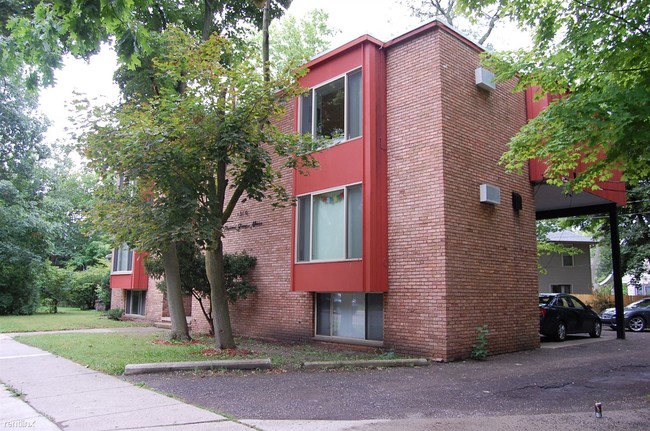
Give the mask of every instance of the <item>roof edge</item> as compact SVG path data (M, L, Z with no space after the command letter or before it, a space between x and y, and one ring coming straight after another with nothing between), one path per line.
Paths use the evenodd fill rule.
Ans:
M384 42L372 36L365 34L342 45L317 56L302 66L309 68L317 64L327 60L338 55L359 45L365 42L371 43L376 45L381 48L384 46Z
M399 36L398 36L383 44L383 48L389 48L402 43L406 42L423 34L437 29L444 31L453 36L478 53L486 52L486 50L473 41L468 38L452 27L436 19L420 26Z

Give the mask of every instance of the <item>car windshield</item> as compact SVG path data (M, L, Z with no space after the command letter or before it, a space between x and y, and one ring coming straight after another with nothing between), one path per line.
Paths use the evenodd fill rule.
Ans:
M556 297L552 296L540 296L539 299L539 304L542 305L547 305Z
M627 306L626 308L646 308L650 307L650 298L647 298L633 303Z

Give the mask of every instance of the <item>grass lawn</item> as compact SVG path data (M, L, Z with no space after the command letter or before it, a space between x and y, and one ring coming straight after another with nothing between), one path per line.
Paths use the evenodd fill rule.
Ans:
M26 336L17 337L17 341L34 346L67 358L93 369L111 374L122 374L126 364L166 362L197 361L205 360L271 358L274 368L287 369L298 369L304 361L370 359L393 358L393 353L385 354L378 352L362 352L327 348L319 345L270 343L248 339L237 339L238 350L230 351L214 351L213 346L213 339L208 337L198 337L189 343L168 342L158 334L113 333L100 334L69 333Z
M54 314L46 313L37 313L33 315L23 316L0 316L0 333L17 332L52 331L59 330L82 329L108 328L132 326L136 326L138 323L130 322L115 321L107 318L104 313L93 310L86 310L82 311L77 308L73 308L59 307L58 313Z

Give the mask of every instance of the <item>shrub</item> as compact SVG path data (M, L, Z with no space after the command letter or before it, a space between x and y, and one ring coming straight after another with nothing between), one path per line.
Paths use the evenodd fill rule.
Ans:
M488 342L487 337L489 334L488 325L484 325L477 328L477 335L476 342L473 347L470 356L473 359L478 360L482 360L486 358L488 354L487 346Z
M593 295L593 300L589 304L595 312L596 311L599 315L604 309L614 307L614 303L612 299L611 288L608 286L602 286L594 290Z
M111 309L106 312L106 314L109 319L119 321L124 314L125 310L120 308L114 308L116 309Z
M50 264L46 263L38 274L36 280L42 300L42 306L46 308L49 313L58 313L58 306L66 303L69 297L71 282L71 271L57 267Z
M98 292L102 292L108 288L108 283L110 272L109 267L103 264L91 267L83 271L78 271L73 273L72 281L72 285L70 293L70 304L81 309L90 309L94 308L95 300L100 298ZM110 303L110 290L108 296Z

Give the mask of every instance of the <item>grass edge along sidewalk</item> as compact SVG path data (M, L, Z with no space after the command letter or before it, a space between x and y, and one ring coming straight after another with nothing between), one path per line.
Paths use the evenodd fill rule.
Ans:
M427 363L425 359L410 359L397 357L393 352L383 352L379 350L368 352L363 352L306 343L302 344L275 343L245 338L237 339L238 349L215 351L210 337L197 337L189 343L171 342L166 340L161 333L122 333L67 333L28 335L16 337L17 341L45 350L101 372L116 375L123 374L128 364L159 364L201 362L201 367L192 365L188 368L181 365L176 368L193 370L201 368L225 368L218 365L220 361L244 360L243 364L270 358L271 368L284 370L308 368L361 367L420 366Z
M118 328L141 326L150 326L147 324L131 321L119 321L108 319L104 313L96 310L81 310L77 308L63 307L59 307L58 313L46 313L38 312L32 315L18 315L0 316L0 333L13 333L87 329Z

